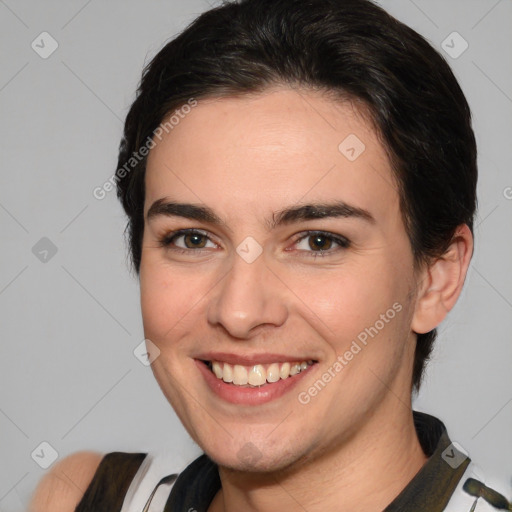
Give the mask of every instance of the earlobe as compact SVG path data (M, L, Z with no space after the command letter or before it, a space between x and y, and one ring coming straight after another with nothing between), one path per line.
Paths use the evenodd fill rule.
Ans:
M468 226L464 224L457 228L451 243L446 252L425 269L421 274L417 292L416 305L411 327L413 331L419 334L429 332L439 325L454 306L461 293L473 251L473 236Z

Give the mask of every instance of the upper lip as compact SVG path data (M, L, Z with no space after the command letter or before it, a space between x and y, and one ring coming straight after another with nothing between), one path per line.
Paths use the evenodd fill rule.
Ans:
M299 362L313 360L314 362L314 357L304 356L296 356L268 353L236 355L238 354L219 352L209 352L194 356L195 359L206 361L217 361L232 364L245 365L249 366L259 364L265 364L291 362Z

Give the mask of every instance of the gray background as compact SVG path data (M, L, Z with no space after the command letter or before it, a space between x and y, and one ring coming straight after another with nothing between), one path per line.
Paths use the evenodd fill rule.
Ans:
M168 1L30 1L0 0L0 118L1 128L0 219L1 226L0 305L1 316L0 401L0 511L22 511L43 471L30 455L43 441L48 442L62 457L77 450L117 451L144 451L166 447L174 449L178 461L189 461L200 452L184 431L153 378L151 371L134 357L133 350L143 339L137 280L129 274L123 240L124 216L113 191L100 202L91 193L115 172L122 123L134 94L143 65L162 45L209 5L206 0ZM425 382L414 408L436 414L447 424L450 434L510 498L512 470L512 273L509 266L512 259L512 60L512 0L382 0L382 6L428 38L449 60L472 106L479 149L479 212L476 227L476 250L461 299L441 329L441 335ZM49 32L60 46L45 60L30 47L43 30ZM458 58L449 57L440 45L455 30L470 44ZM41 261L33 247L44 249L46 236L58 250ZM454 51L460 49L461 40L453 40Z

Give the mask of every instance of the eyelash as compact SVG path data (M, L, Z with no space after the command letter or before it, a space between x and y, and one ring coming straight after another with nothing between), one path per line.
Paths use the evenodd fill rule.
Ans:
M321 231L305 231L293 242L296 244L310 237L317 236L321 236L331 241L336 243L340 246L338 250L331 250L305 251L312 258L324 257L337 252L350 246L350 241L344 237L329 232ZM159 239L159 247L168 248L183 254L192 252L200 252L205 248L194 249L192 248L186 249L178 247L170 247L173 242L178 238L188 235L199 235L210 239L206 233L196 229L184 229L169 233Z

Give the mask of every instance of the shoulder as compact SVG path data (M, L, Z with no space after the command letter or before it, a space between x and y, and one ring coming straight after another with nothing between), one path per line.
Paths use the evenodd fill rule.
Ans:
M505 479L497 478L494 474L489 479L489 475L485 475L480 467L471 460L468 466L451 497L449 502L444 510L446 512L459 512L463 511L480 512L494 512L498 510L512 510L512 503L509 502L505 489L510 486L505 485Z
M91 482L104 456L99 452L84 451L74 453L55 463L40 481L32 496L28 512L73 512L83 496L85 491Z

